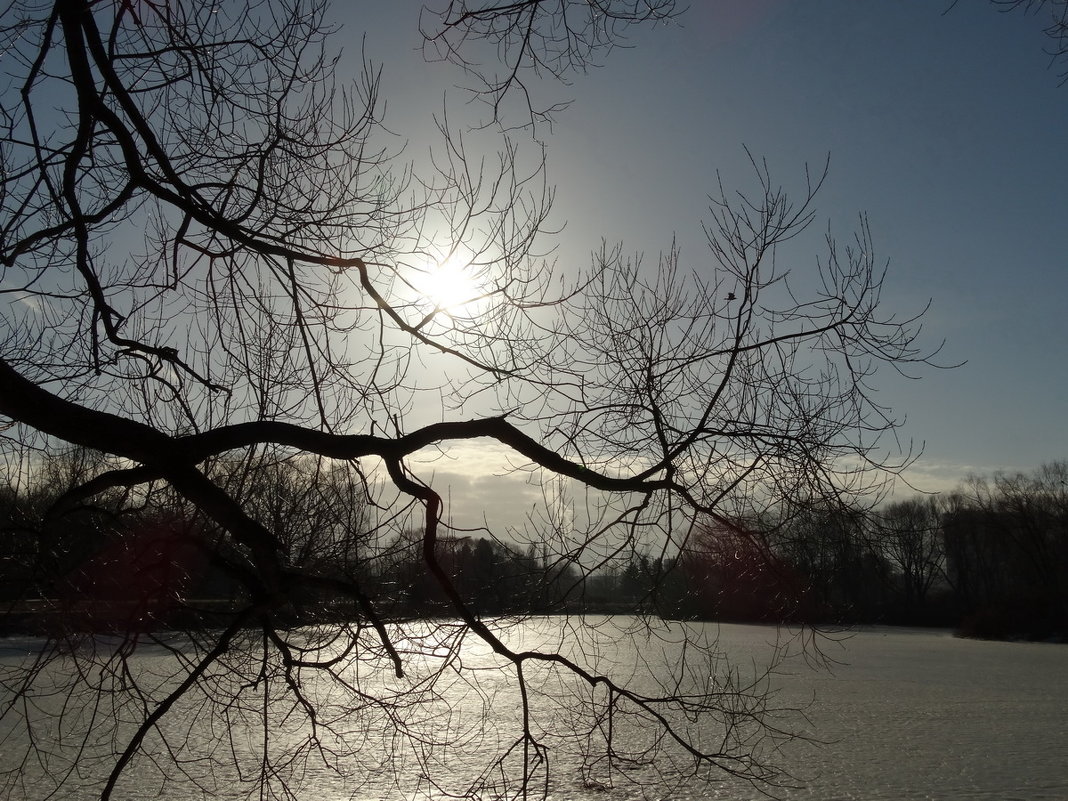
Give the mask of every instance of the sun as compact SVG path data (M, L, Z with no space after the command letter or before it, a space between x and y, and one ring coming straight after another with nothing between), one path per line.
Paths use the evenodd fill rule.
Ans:
M454 252L442 260L430 265L420 275L416 283L416 288L428 307L428 311L441 312L454 317L471 317L477 315L480 302L485 294L480 285L476 270L462 253Z

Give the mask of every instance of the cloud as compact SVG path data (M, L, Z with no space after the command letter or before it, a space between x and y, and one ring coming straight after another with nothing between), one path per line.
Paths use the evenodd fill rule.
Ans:
M509 528L521 527L532 512L544 502L540 472L525 468L512 452L495 441L451 443L443 450L428 448L416 453L405 462L416 477L433 488L444 500L443 520L452 527L463 529L489 528L495 534L504 535ZM387 481L381 466L374 466L368 471L371 478Z
M956 491L966 479L972 476L991 477L998 473L1031 472L1037 465L1024 467L1006 464L976 464L948 461L935 461L922 458L911 465L902 475L904 481L898 482L893 494L895 498L909 497L917 491L929 493L946 493Z

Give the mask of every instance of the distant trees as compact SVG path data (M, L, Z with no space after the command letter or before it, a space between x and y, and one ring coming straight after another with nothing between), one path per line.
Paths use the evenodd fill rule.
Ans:
M948 626L979 637L1068 637L1068 462L1053 462L1031 473L972 478L956 491L944 496L921 496L893 502L870 510L833 506L782 507L777 515L731 524L710 519L698 524L684 551L667 559L635 553L624 567L598 575L592 609L643 610L674 617L725 620L827 623L876 623Z
M946 559L941 502L937 497L929 496L900 501L887 505L876 518L874 532L877 538L880 553L884 555L894 576L894 607L900 616L900 622L922 622L932 588L946 580Z
M972 633L991 636L1019 635L1030 636L1064 635L1068 630L1068 462L1053 462L1031 474L997 475L992 479L974 478L953 498L943 517L947 574L965 619L965 628Z
M219 526L163 485L125 498L101 495L90 505L68 506L65 493L104 474L110 464L103 454L82 448L70 448L43 456L29 472L29 485L0 484L0 600L8 604L0 630L46 633L64 630L151 630L217 623L248 599L238 553L229 553ZM295 624L359 615L354 588L372 591L384 615L413 617L450 614L450 599L424 568L421 531L408 530L385 543L376 538L358 474L350 464L271 451L220 460L209 468L210 475L278 534L290 569L316 578L291 595L290 620ZM565 610L565 596L579 583L575 569L549 569L532 550L524 551L486 537L441 536L438 562L470 609L484 615L547 613Z
M87 585L83 572L88 569L88 564L120 536L124 526L117 513L125 504L125 494L120 490L103 491L89 504L72 503L58 509L57 504L68 490L90 481L106 469L108 462L103 453L75 446L37 457L27 470L10 470L0 488L0 516L0 591L4 600L10 602L43 597L68 597Z
M804 504L792 503L784 506L774 525L772 541L780 556L804 577L806 605L810 619L835 621L872 619L877 613L876 593L884 586L883 563L875 553L867 528L870 518L866 509L843 503L824 503Z
M489 616L504 615L548 614L576 608L573 598L569 607L566 601L577 580L578 573L575 569L552 570L533 552L482 536L458 535L443 535L438 542L440 567L468 608L476 614ZM374 589L377 602L389 616L420 617L451 615L452 601L436 580L425 569L422 553L422 534L415 530L408 530L379 548L375 556L365 563L365 582Z
M146 484L133 491L110 490L82 499L80 489L106 477L116 464L97 451L78 447L38 453L23 470L24 476L0 487L0 570L4 599L12 603L49 601L49 606L31 602L31 608L50 613L29 618L13 613L6 624L48 630L62 622L74 628L156 628L221 619L239 598L247 599L240 552L226 543L223 529L165 484ZM242 500L279 534L286 562L296 570L313 571L323 577L321 588L306 587L307 597L292 596L298 606L336 596L344 581L365 570L370 551L362 488L349 466L318 458L298 457L275 451L219 460L206 468L215 481Z
M766 532L712 520L699 525L687 548L679 557L674 569L681 574L684 592L674 600L673 611L681 616L734 621L782 622L802 619L803 594L806 589L796 568L769 546Z

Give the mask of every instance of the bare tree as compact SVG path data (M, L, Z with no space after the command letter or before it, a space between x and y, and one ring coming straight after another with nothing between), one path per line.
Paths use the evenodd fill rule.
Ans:
M881 610L881 592L887 583L886 564L871 541L867 510L861 504L851 503L845 496L808 499L800 495L784 503L770 535L775 553L800 572L806 585L806 615L810 619L840 622L871 621L878 618Z
M461 66L475 83L471 93L490 104L494 121L501 117L503 103L507 95L520 95L530 122L551 121L553 113L562 109L558 102L545 109L532 98L530 81L548 76L565 83L575 71L585 71L599 63L598 59L620 44L631 27L671 21L682 12L676 0L522 0L503 4L490 4L465 0L449 0L439 9L427 10L421 26L425 42L424 51L428 57ZM491 61L500 65L500 70L488 70L482 57L488 52Z
M942 509L938 498L930 496L895 502L883 509L876 518L875 532L882 550L900 573L901 601L906 619L915 619L918 613L927 603L929 592L936 583L945 579L945 548L942 532Z
M241 586L225 620L178 635L130 630L111 640L71 632L3 673L4 794L35 798L75 790L111 799L128 783L242 797L297 797L336 781L348 791L373 777L426 793L498 798L544 794L570 770L588 784L650 786L727 774L763 784L782 778L764 758L787 736L767 699L765 677L730 670L701 629L642 621L620 634L645 639L630 659L597 645L598 630L573 621L541 622L547 633L476 615L441 562L447 516L440 489L412 457L476 438L493 441L530 480L584 495L577 514L549 506L526 532L498 532L502 538L532 538L547 576L582 576L646 550L659 562L684 550L698 520L720 521L770 508L785 496L827 502L875 494L894 462L896 420L871 392L877 371L926 364L914 317L901 319L881 307L882 268L864 217L847 247L827 235L809 269L781 267L802 261L825 170L807 173L795 201L753 157L754 188L741 194L717 187L706 230L711 265L691 274L671 249L652 270L619 248L601 248L588 272L554 294L551 269L534 258L552 200L541 168L506 139L494 170L444 123L435 175L417 175L378 144L378 77L370 65L353 88L337 86L320 1L205 3L13 2L4 13L5 86L0 244L4 296L0 404L13 446L26 430L110 455L109 466L63 493L61 508L118 488L142 494L165 487L210 523L184 535ZM249 492L219 461L252 451L351 464L367 518L366 543L386 543L417 526L423 573L448 604L449 620L417 621L388 614L383 587L329 559L300 559L301 525L271 493ZM484 81L493 104L541 70L560 77L618 39L623 27L671 14L673 3L529 3L487 7L450 4L430 38L457 60L464 42L497 45L505 71ZM457 303L427 297L419 288L443 249L462 255L477 290ZM294 602L326 588L352 600L351 618L294 629ZM550 755L568 745L581 757L552 773ZM422 365L431 354L445 364L446 381Z
M1046 51L1050 58L1050 64L1058 69L1062 85L1068 81L1068 7L1066 0L991 0L1004 12L1018 11L1043 17L1045 21L1043 32L1049 41Z
M1065 597L1065 576L1068 572L1068 490L1068 468L1064 462L1052 462L1029 474L996 474L992 480L973 476L956 495L943 520L948 574L966 616L965 626L969 633L992 637L1019 636L1047 637L1059 635L1068 624L1068 602Z

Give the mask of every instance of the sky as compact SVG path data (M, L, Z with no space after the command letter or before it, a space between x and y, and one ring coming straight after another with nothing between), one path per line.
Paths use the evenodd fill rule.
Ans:
M774 178L801 188L805 162L818 167L830 155L830 175L817 203L821 219L842 241L850 237L860 212L868 214L876 249L890 267L883 300L906 315L932 302L924 324L925 343L946 342L940 361L958 368L924 371L922 381L883 376L879 397L907 420L901 432L924 451L907 475L918 489L952 490L967 475L1031 470L1048 461L1068 459L1068 353L1068 225L1068 92L1044 51L1043 18L1018 12L1007 14L980 0L904 0L888 3L763 0L696 1L676 22L635 32L627 45L608 54L601 67L561 84L538 86L548 101L574 101L553 123L515 136L541 139L547 150L549 179L557 188L554 222L565 226L554 254L563 270L584 268L602 239L648 255L650 263L677 238L685 267L709 263L700 226L719 173L728 187L750 180L744 147L767 159ZM417 50L419 2L405 0L370 9L364 4L333 11L345 25L346 63L356 65L362 35L365 56L382 67L385 121L414 159L424 152L433 116L447 102L462 115L461 75L450 65L424 63ZM439 467L450 487L482 498L488 508L505 504L489 475L459 461Z

